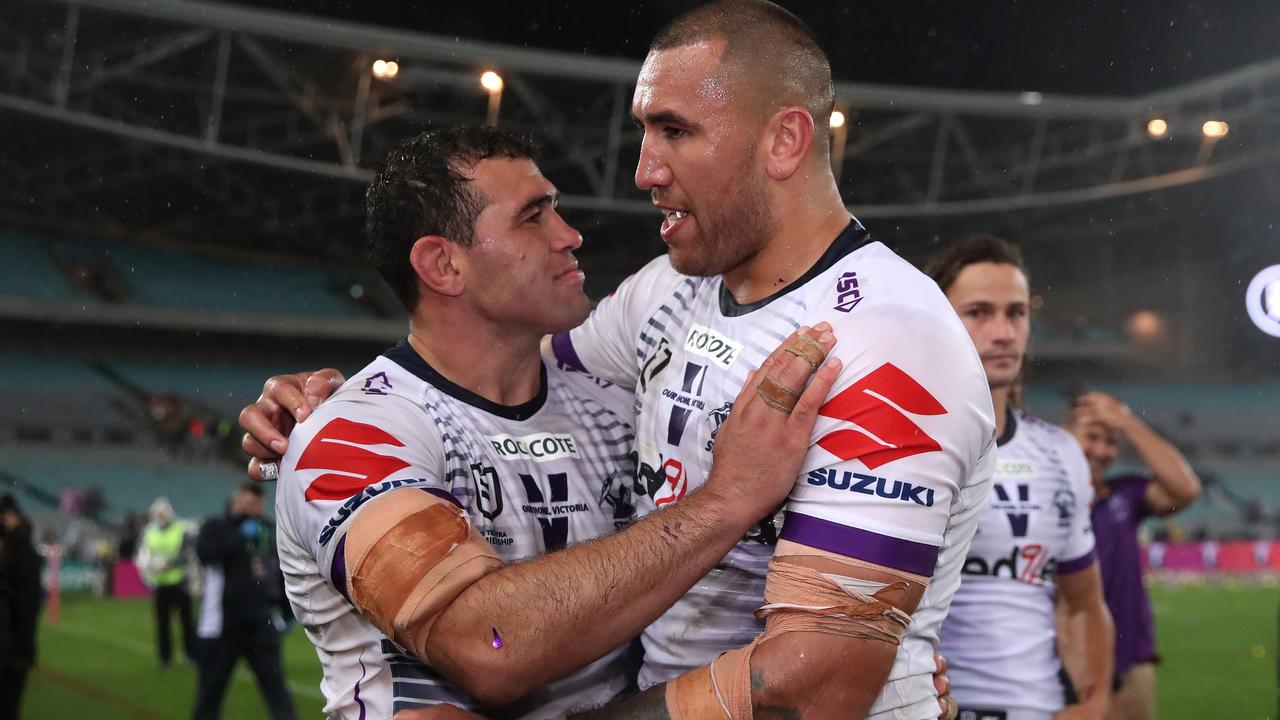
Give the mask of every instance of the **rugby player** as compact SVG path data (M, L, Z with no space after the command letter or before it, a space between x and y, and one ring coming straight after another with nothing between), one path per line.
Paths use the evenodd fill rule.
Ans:
M328 717L389 719L396 710L448 702L464 708L501 705L511 717L550 717L580 706L599 705L634 685L634 666L627 654L628 643L718 561L740 536L783 501L795 479L817 411L840 367L825 357L835 340L829 331L798 328L737 397L735 415L722 426L716 471L701 490L601 541L583 544L633 520L630 396L586 374L545 366L538 352L542 336L581 323L589 307L573 252L582 238L556 214L556 189L537 170L530 145L490 127L425 133L396 147L368 191L368 242L376 265L411 313L409 336L358 373L293 431L277 488L278 545L290 603L320 655ZM804 390L781 409L755 392L762 381Z
M980 361L960 321L934 283L878 242L845 210L831 171L827 127L834 100L829 63L809 29L787 11L765 1L731 0L702 5L675 19L655 38L638 80L632 111L644 134L636 180L665 214L660 231L670 250L629 279L578 328L553 338L556 359L636 393L637 499L642 511L684 502L709 479L723 434L717 424L734 413L749 370L802 323L828 322L844 340L835 352L844 365L817 423L781 528L766 522L732 547L715 568L642 635L645 657L639 696L589 712L596 717L751 718L756 712L816 718L887 717L924 720L938 714L933 646L989 489L994 453L994 418ZM786 404L800 387L761 383L768 401ZM323 381L306 389L322 395Z
M942 629L942 653L948 657L955 698L964 717L1006 720L1037 720L1105 717L1109 700L1114 638L1111 618L1104 601L1090 520L1091 484L1088 465L1079 444L1066 431L1017 408L1011 398L1020 381L1030 334L1030 303L1028 281L1020 250L1008 241L979 234L944 247L927 263L926 272L938 283L962 319L982 359L997 420L998 442L993 490L962 570L962 580ZM1066 708L1055 641L1055 596L1061 601L1069 623L1082 626L1079 651L1099 681L1077 688L1079 702Z

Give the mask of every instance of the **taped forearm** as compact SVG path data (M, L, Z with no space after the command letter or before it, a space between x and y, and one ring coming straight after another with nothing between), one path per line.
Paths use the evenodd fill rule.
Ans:
M790 557L776 557L770 566L764 604L755 615L767 624L764 632L750 645L722 654L707 667L696 669L668 683L665 696L672 720L761 720L774 717L804 717L803 691L786 687L770 687L759 661L753 667L753 657L761 650L767 656L783 642L810 644L819 637L844 638L896 650L910 622L909 609L913 609L911 584L923 585L922 579L911 575L889 584L856 579L860 567L848 566L848 574L825 572L794 562ZM842 718L857 712L857 708L839 707L831 710ZM879 691L878 685L860 693L868 704ZM879 675L870 666L860 677L873 679ZM775 674L789 680L793 676L785 670ZM885 653L891 664L893 653ZM822 658L813 658L821 666Z

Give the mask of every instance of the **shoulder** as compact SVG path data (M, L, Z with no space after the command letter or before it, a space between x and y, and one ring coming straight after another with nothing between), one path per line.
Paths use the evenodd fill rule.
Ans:
M1047 421L1027 411L1019 409L1015 410L1020 424L1020 428L1034 434L1058 447L1067 449L1073 452L1082 452L1078 443L1074 437L1062 427Z

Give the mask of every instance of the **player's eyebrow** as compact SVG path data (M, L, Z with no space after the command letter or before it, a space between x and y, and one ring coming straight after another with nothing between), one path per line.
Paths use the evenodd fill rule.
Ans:
M665 124L678 125L688 127L692 127L696 124L689 119L672 110L663 110L647 114L642 117L638 115L633 115L633 120L638 126L649 125L660 125Z
M545 209L548 205L553 207L559 202L560 194L558 190L549 190L543 194L532 198L523 204L513 215L514 218L519 218L523 216L528 212L535 209Z

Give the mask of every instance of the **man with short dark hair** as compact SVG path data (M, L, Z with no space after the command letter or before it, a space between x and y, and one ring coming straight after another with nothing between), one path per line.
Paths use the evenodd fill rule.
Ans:
M245 658L254 674L273 720L293 720L296 716L291 696L286 688L281 658L281 635L287 626L282 613L288 613L275 549L274 528L263 516L264 493L259 485L247 481L234 492L225 514L207 519L199 530L195 551L203 567L202 599L197 634L199 638L198 688L192 720L215 720L221 716L222 701L233 671L240 658Z

